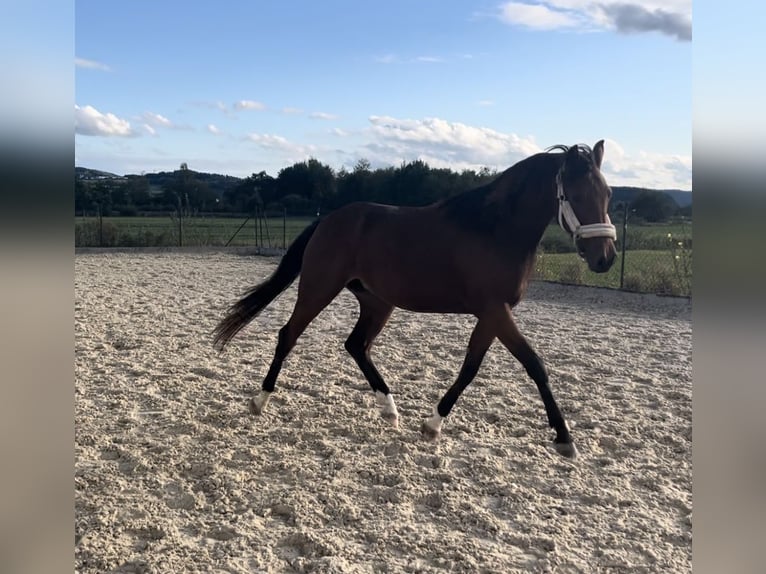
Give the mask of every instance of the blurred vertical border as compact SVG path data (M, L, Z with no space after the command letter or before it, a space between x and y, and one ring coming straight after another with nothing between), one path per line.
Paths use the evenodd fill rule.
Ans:
M764 366L766 355L766 253L766 111L766 77L757 71L763 67L764 41L762 27L766 14L764 3L724 3L707 0L694 2L693 72L695 235L693 326L693 442L694 486L693 561L695 573L763 573L763 543L766 538L766 380Z
M74 402L73 331L74 291L72 213L74 153L73 107L74 101L74 3L43 0L4 0L0 24L0 83L0 305L0 362L2 369L0 416L0 570L8 574L73 571L73 520Z

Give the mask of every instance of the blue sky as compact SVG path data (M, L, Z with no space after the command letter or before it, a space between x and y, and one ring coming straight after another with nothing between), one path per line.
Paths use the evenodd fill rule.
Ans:
M607 140L604 172L610 184L691 189L692 122L691 1L683 0L640 2L604 0L598 5L586 0L445 2L433 0L392 0L382 3L332 0L236 1L210 3L78 0L75 6L75 164L122 174L176 169L184 161L191 169L243 176L264 170L275 177L281 168L313 156L337 169L367 158L375 168L420 158L435 166L455 169L488 167L502 169L550 145Z

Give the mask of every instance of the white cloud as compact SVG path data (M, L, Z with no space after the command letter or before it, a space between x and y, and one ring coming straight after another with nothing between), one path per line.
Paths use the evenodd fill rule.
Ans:
M189 103L192 105L192 106L218 110L225 114L229 115L230 111L228 107L224 102L220 101L193 101Z
M300 109L301 108L289 107L285 107L281 110L283 114L290 115L298 115L303 114L304 110Z
M524 0L506 2L500 5L497 12L497 17L508 24L524 26L532 29L545 30L565 28L575 28L589 30L606 29L628 34L632 33L657 32L673 37L681 41L690 41L692 35L691 0L650 0L638 2L634 0Z
M507 23L522 25L533 29L546 30L568 27L572 27L578 25L578 20L569 13L564 11L551 9L542 4L531 4L515 2L507 2L501 6L500 13L500 19Z
M628 154L616 141L606 139L604 161L601 169L610 185L619 185L645 187L653 189L670 188L691 189L692 183L692 157L676 154L662 154L640 150L634 154Z
M247 139L264 147L275 148L282 148L290 145L288 140L281 136L269 134L265 134L251 133L246 136Z
M474 127L437 118L426 118L421 120L401 119L384 116L370 116L372 141L367 147L372 159L384 163L395 164L420 158L425 160L435 167L451 167L455 169L490 167L504 168L529 155L541 151L539 147L532 139L520 137L514 134L505 134L488 128Z
M431 56L418 56L418 57L414 59L418 62L427 63L436 63L443 62L443 59L439 57Z
M75 66L79 68L99 70L102 71L111 71L110 67L107 65L97 61L76 57L75 60Z
M216 125L212 124L208 124L206 130L210 133L214 135L218 135L222 134L222 132Z
M156 135L156 131L151 125L147 124L143 124L143 128L148 134L152 136Z
M384 116L373 116L369 118L370 125L368 143L352 153L352 157L365 157L375 165L397 165L403 162L421 159L433 167L457 170L487 167L501 171L521 160L543 150L532 137L524 137L511 133L504 133L488 128L477 127L436 118L415 119L400 119ZM617 141L606 139L605 157L602 169L610 185L624 185L653 188L670 188L691 189L691 156L661 154L642 151L628 153ZM572 144L576 142L548 142Z
M392 54L385 54L385 55L374 58L375 61L379 63L385 64L389 64L393 63L397 61L397 59L396 55Z
M151 112L145 112L142 117L146 123L152 126L156 126L169 128L173 126L172 122L167 118L159 114Z
M144 112L141 116L136 119L153 128L152 135L156 134L156 128L193 131L193 127L189 125L177 124L166 117L160 114L152 112Z
M310 119L329 120L335 120L339 118L337 115L323 112L314 112L309 115Z
M489 107L494 106L495 102L492 100L485 99L477 102L477 105L481 107Z
M337 127L335 128L331 128L330 133L339 137L346 137L350 135L351 134L347 131Z
M691 189L692 183L692 157L676 154L663 154L641 150L634 153L628 153L616 140L606 138L605 143L605 150L602 171L609 184L613 186L623 186L644 187L652 189L667 189L672 188Z
M131 126L129 121L122 119L111 113L102 113L93 107L89 105L82 107L75 105L75 133L82 135L111 137L116 136L124 137L136 135Z
M233 105L234 109L239 110L264 110L266 106L262 103L257 101L249 100L240 100Z
M305 145L292 142L282 136L271 134L266 134L250 133L245 138L245 140L256 144L263 149L282 153L284 158L290 161L298 161L303 159L307 156L316 151L316 147L312 145Z

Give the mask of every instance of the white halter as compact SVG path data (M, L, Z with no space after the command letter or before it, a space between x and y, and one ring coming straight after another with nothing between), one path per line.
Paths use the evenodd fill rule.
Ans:
M562 178L564 168L563 164L556 176L557 196L559 205L558 212L558 222L561 228L566 232L570 233L576 245L578 239L583 239L599 237L606 237L615 240L617 238L615 226L611 224L608 214L606 214L606 223L598 223L585 225L581 225L578 219L564 193ZM563 226L565 220L567 227Z

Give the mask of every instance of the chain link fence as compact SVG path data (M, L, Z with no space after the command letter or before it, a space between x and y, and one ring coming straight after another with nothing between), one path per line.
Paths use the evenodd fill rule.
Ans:
M617 221L618 238L616 243L618 257L610 271L603 274L595 274L588 269L587 265L576 253L572 240L560 228L551 226L542 240L535 266L535 275L537 279L573 284L614 288L630 291L689 297L692 295L692 246L691 221L680 219L669 223L655 224L627 224Z
M229 214L185 215L179 216L178 212L140 216L118 217L84 216L75 218L75 247L206 247L241 246L274 249L284 249L315 218L289 216L286 211L278 212L258 211L252 214Z
M572 284L606 287L631 291L690 297L692 289L692 240L690 219L660 224L640 224L615 221L618 232L617 247L619 255L611 270L603 274L594 274L576 253L572 240L558 226L550 225L541 242L534 273L536 279ZM125 217L77 217L75 223L75 247L162 247L195 246L208 247L243 246L267 249L284 249L315 218L311 216L294 217L286 212L270 212L258 211L252 214L179 216L177 212L158 215Z

